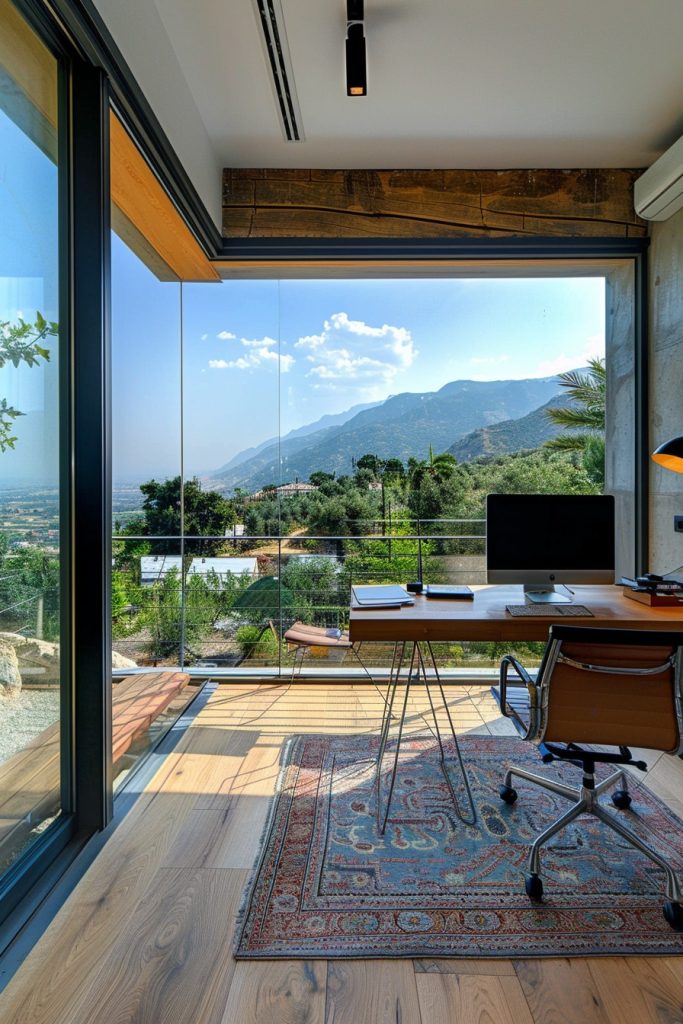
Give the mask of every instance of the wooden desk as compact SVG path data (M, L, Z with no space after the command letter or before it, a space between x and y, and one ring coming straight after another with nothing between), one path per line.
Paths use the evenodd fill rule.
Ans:
M352 607L350 617L350 638L353 643L364 641L482 641L547 640L549 626L552 622L580 626L683 630L683 607L650 607L623 596L621 586L574 586L574 603L584 605L593 613L593 617L566 617L549 613L548 617L514 617L504 611L507 604L524 604L522 588L518 586L485 586L472 588L475 592L474 600L442 600L416 595L415 605L388 609L363 609Z

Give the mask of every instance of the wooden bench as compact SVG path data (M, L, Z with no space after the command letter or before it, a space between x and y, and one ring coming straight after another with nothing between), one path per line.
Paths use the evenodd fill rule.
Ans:
M29 826L57 812L60 804L60 724L55 722L0 766L0 857L2 853L2 845L15 830ZM171 703L187 684L190 678L186 673L153 671L129 676L114 684L112 690L112 747L114 765L129 750L134 741L145 733L153 722Z

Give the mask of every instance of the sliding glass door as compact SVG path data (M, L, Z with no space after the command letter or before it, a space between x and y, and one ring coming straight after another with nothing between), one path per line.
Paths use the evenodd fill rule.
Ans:
M61 637L60 548L60 381L59 164L58 61L8 0L0 0L0 885L7 872L43 834L62 809L61 732L64 680Z

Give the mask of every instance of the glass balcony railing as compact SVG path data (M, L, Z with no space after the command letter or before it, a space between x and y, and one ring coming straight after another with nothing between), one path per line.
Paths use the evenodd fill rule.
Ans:
M480 519L404 522L390 533L382 521L354 525L354 536L269 535L226 537L204 536L168 537L118 536L114 543L113 572L113 626L115 658L141 666L179 666L193 671L240 676L289 674L294 656L283 636L294 622L340 629L347 629L352 584L404 583L421 577L426 583L485 583L485 521ZM500 645L452 642L437 645L437 658L443 670L487 675L500 656ZM303 674L353 674L360 671L352 658L343 662L343 652L312 647ZM394 648L387 644L363 644L363 661L372 672L388 673Z

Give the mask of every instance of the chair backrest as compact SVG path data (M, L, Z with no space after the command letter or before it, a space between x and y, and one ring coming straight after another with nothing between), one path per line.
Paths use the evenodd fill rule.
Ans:
M534 738L537 742L554 741L622 746L636 746L676 753L681 750L682 722L682 670L683 632L615 629L553 625L538 678L540 690L539 712Z

